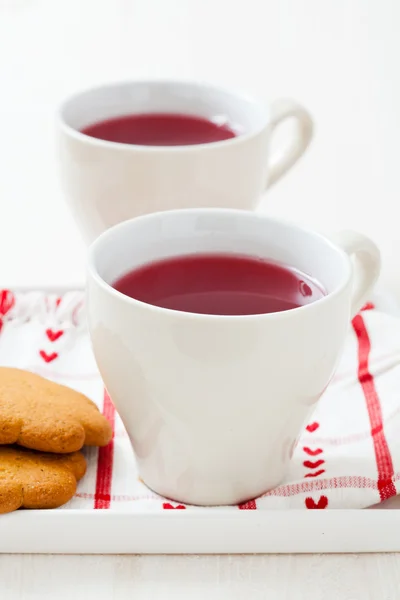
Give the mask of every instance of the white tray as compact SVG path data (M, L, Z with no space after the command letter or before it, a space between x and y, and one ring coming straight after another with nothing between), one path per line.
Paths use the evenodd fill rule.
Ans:
M22 511L0 516L0 553L116 554L211 554L278 553L332 553L393 552L400 551L400 510L369 510L341 510L307 511L303 510L241 511L234 512L219 510L215 512L166 511L153 514L136 514L119 512L84 510Z
M179 554L183 553L194 554L293 553L400 552L400 496L375 509L359 510L334 510L308 511L304 510L238 511L164 511L160 513L134 513L109 510L103 511L71 509L40 511L20 511L0 516L0 553L118 554ZM378 296L374 301L390 313L397 313L397 306L385 297Z

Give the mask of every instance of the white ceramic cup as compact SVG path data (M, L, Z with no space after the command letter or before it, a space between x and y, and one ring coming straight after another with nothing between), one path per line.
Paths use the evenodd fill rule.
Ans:
M277 101L269 111L260 100L221 88L199 83L167 81L135 81L96 88L78 94L67 100L60 109L58 123L60 150L61 178L66 197L76 221L86 241L90 242L107 228L127 219L144 214L169 209L193 207L215 207L245 209L255 209L262 192L280 178L304 152L312 137L312 121L306 110L291 100ZM135 113L157 113L161 112L194 115L217 121L224 119L238 132L237 137L219 142L186 146L147 146L124 144L100 140L81 133L81 129L93 123L117 116ZM293 138L283 154L277 159L269 156L270 136L279 124L292 117L298 122Z
M297 437L307 417L329 382L344 344L351 316L358 311L378 276L380 265L379 252L371 240L357 233L343 233L336 237L336 243L314 232L254 213L220 209L188 209L151 214L124 222L103 233L90 247L88 269L88 310L90 330L96 360L105 384L127 429L136 454L141 475L146 484L161 495L183 502L204 505L231 504L255 497L280 483L285 475ZM237 253L272 259L294 267L317 279L325 288L327 295L314 303L284 312L250 316L219 316L194 314L159 308L130 298L112 288L112 283L131 269L161 258L193 253ZM352 256L356 262L353 277Z

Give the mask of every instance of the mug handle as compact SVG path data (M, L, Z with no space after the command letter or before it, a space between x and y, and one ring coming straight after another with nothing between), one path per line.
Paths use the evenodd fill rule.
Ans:
M295 101L288 99L274 101L271 108L271 114L270 131L272 135L274 131L283 121L292 118L296 119L297 123L297 130L294 138L288 146L281 157L272 160L268 170L267 188L271 187L278 180L293 166L306 150L313 136L313 122L311 117L307 110Z
M381 263L380 252L378 248L372 240L362 234L352 231L342 231L331 236L332 241L347 254L350 258L355 257L356 261L354 265L354 279L351 306L351 316L354 317L363 306L380 274Z

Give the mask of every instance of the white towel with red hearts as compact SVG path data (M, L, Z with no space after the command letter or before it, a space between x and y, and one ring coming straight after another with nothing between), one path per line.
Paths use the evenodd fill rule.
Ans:
M293 455L289 472L282 485L260 497L238 506L232 506L227 510L294 508L312 509L369 507L400 493L400 319L369 304L352 322L343 356L335 376L302 434ZM186 506L164 499L148 489L139 478L131 445L121 421L104 389L92 353L85 317L84 296L82 292L69 292L61 296L39 292L16 293L0 289L0 365L27 369L82 392L94 400L113 425L114 439L105 449L87 449L88 472L79 485L76 496L65 507L78 510L85 508L148 512L168 509L215 510L220 509Z

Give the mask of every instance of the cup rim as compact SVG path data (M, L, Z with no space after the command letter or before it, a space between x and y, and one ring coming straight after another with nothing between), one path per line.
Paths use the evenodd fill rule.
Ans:
M90 145L127 152L138 152L159 153L164 152L173 153L192 152L209 149L237 145L258 136L263 132L270 122L270 111L266 104L248 92L214 84L201 80L165 78L148 78L144 79L119 80L88 87L69 95L59 106L56 117L60 128L69 136ZM263 123L253 131L241 134L229 139L206 143L187 145L165 146L149 146L137 144L129 144L104 140L90 136L74 128L66 122L64 112L71 103L90 92L99 92L106 89L115 89L130 85L152 85L157 84L184 86L195 88L205 88L230 95L261 107L265 113L265 118Z
M91 278L106 292L112 296L130 306L140 307L148 310L182 319L220 320L238 323L257 320L264 320L294 318L299 311L303 312L313 310L317 307L330 302L342 294L351 281L352 269L350 258L346 252L327 237L315 231L283 219L273 218L263 214L236 209L202 208L185 208L151 213L132 218L117 224L100 234L89 246L87 257L87 279ZM227 213L247 218L251 216L268 221L272 223L281 224L317 239L324 243L341 257L343 264L343 276L342 280L335 289L314 302L284 311L247 315L218 315L187 312L155 306L128 296L116 290L100 276L95 263L99 247L117 232L121 232L139 221L144 222L151 219L157 219L166 214L195 213L222 215Z

